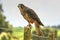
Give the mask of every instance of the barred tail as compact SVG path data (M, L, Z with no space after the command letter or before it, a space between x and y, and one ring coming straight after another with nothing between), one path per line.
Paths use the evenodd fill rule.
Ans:
M43 32L40 27L39 25L40 25L36 20L35 22L35 26L36 32L39 36L43 36Z

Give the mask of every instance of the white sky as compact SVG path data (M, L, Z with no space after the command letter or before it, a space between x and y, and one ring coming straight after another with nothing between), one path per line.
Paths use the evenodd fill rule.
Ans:
M60 23L60 0L1 0L2 5L3 3L4 15L8 18L6 20L10 22L10 24L11 24L16 27L19 26L26 26L28 24L26 20L22 17L19 10L17 6L19 6L17 5L21 3L33 9L37 14L42 22L45 26L50 25L50 26L53 25L59 25Z

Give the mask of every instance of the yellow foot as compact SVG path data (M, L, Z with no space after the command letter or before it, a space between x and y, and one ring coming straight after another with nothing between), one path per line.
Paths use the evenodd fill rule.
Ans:
M30 24L26 26L30 27L31 30L32 26Z

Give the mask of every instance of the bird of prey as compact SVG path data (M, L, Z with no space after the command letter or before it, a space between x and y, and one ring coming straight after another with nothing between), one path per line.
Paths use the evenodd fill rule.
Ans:
M40 25L44 26L37 15L33 10L34 9L32 9L28 7L23 4L18 4L18 7L21 13L21 14L24 18L24 19L28 21L29 25L33 24L34 23L35 23L36 33L41 36L42 34L43 36L43 32L42 32L40 27L38 26Z

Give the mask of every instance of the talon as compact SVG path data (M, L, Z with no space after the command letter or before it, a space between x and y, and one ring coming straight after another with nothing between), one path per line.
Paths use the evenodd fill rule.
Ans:
M30 27L30 30L32 26L30 24L26 26Z
M29 24L30 30L32 28L31 24L30 26Z

